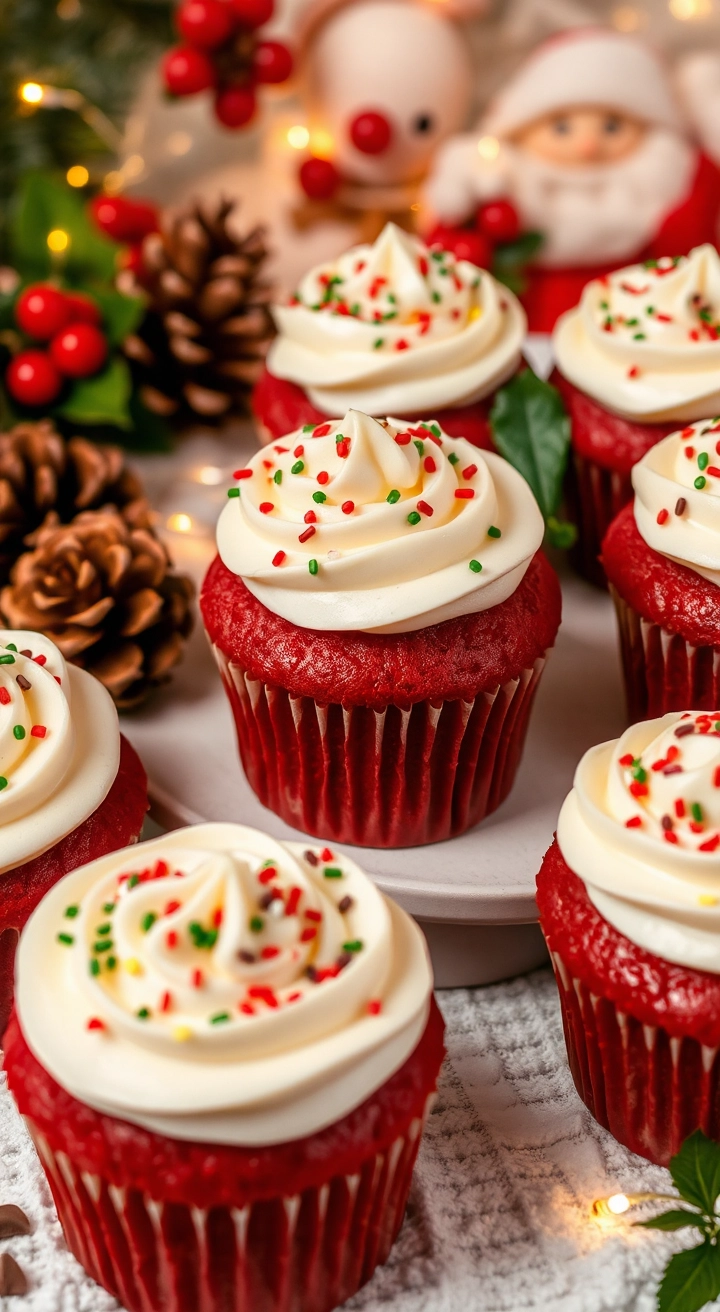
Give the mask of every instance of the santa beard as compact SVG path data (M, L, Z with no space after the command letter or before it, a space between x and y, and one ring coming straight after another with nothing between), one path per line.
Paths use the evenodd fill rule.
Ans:
M544 240L535 263L547 267L568 267L627 262L640 253L657 233L664 219L689 193L697 163L695 150L680 134L657 128L648 131L641 145L624 160L608 164L570 167L552 164L511 145L502 145L501 168L508 194L518 209L524 229L542 232Z

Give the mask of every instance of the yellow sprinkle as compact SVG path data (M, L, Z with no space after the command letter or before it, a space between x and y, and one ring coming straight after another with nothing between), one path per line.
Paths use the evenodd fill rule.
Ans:
M141 963L135 958L128 958L123 963L124 969L131 975L138 976L144 974L144 969Z
M476 305L470 308L468 317L470 321L477 320L481 315L481 307Z
M701 906L714 906L718 904L718 898L712 895L707 894L699 895L698 901Z
M184 1042L190 1039L193 1033L192 1029L186 1025L176 1025L172 1031L172 1037L179 1042Z

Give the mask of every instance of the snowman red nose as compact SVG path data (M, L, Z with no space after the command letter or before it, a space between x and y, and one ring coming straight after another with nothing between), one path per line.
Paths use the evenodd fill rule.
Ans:
M351 121L349 131L352 142L359 151L371 155L379 154L388 149L392 138L392 127L387 118L380 112L367 110L361 112Z

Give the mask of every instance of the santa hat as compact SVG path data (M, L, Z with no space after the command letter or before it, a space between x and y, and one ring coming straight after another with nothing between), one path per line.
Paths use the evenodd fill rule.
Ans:
M483 123L483 131L493 136L505 137L543 116L575 106L599 106L624 112L648 123L674 130L682 129L681 116L673 97L669 78L660 60L650 48L637 39L614 31L586 27L567 31L552 37L538 48L491 103Z

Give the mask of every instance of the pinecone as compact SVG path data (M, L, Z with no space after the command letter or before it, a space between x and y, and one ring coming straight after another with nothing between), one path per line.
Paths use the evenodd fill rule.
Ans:
M111 503L119 508L128 522L137 527L151 525L150 512L140 481L125 463L123 454L118 447L97 445L80 437L65 440L55 429L50 419L23 423L0 435L0 587L7 582L13 562L25 551L24 538L42 524L50 511L55 512L61 521L67 522L79 512Z
M95 675L111 694L119 709L128 709L142 702L152 686L165 682L172 667L178 662L193 624L191 604L195 589L189 579L174 572L163 546L150 527L132 528L117 510L110 508L82 513L65 526L53 515L28 539L32 547L15 562L10 583L0 591L0 614L8 627L40 630L54 641L67 659Z
M273 290L258 277L267 255L264 230L258 226L242 238L233 234L227 224L236 202L223 200L209 207L197 203L163 220L162 231L145 237L142 248L142 284L149 297L149 310L138 332L125 339L124 350L133 366L143 403L153 412L165 416L180 415L218 418L233 410L245 410L247 394L259 375L274 329L268 306Z

